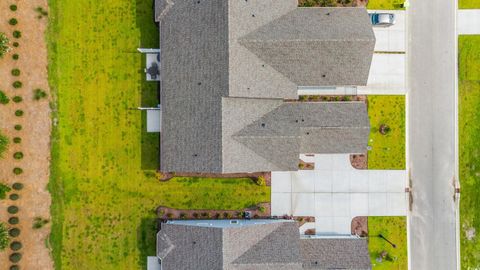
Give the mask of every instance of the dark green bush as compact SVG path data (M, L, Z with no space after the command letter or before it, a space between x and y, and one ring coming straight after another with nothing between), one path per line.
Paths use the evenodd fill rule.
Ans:
M39 100L43 98L47 97L47 93L44 90L40 89L35 89L34 92L34 100Z
M14 137L13 140L13 142L17 144L21 143L22 139L19 137Z
M17 6L15 4L11 4L13 5L10 5L10 10L12 11L16 11L17 10Z
M23 110L16 110L15 112L15 116L21 117L21 115L22 117L24 113Z
M9 269L10 270L20 270L20 267L17 265L11 265Z
M41 217L36 217L34 220L34 222L32 228L35 229L39 229L41 228L49 222L50 221Z
M19 160L19 159L23 159L24 155L22 152L15 152L13 156L15 160L16 159Z
M16 167L13 169L13 173L16 175L19 175L23 173L23 169L18 167Z
M17 182L13 184L12 187L13 189L18 191L23 189L24 187L25 186L21 183Z
M23 85L23 83L19 81L15 81L12 85L13 87L17 89L22 87Z
M9 236L13 237L17 237L19 236L21 231L19 231L21 230L17 228L13 228L8 231Z
M6 195L11 189L8 185L1 183L0 184L0 200L6 198Z
M10 219L9 217L8 223L12 225L15 225L19 223L19 218L17 217L11 217Z
M9 260L13 263L16 263L20 261L22 257L23 256L19 253L14 253L9 256Z
M14 129L18 131L22 130L22 126L18 124L14 126Z
M19 76L21 73L19 69L17 68L11 70L11 74L14 76Z
M12 45L14 47L19 47L20 44L17 42L13 42Z
M13 54L12 57L13 60L18 60L19 59L19 55L17 54Z
M23 245L22 246L21 242L15 241L13 241L10 245L11 250L16 251L20 250L21 249Z
M12 18L9 20L9 24L13 26L18 24L18 20L16 18Z
M21 38L22 35L20 31L16 30L13 32L13 37L19 39L17 38Z
M14 201L19 199L19 195L15 193L11 194L10 193L9 198L10 200Z
M12 98L13 102L18 103L24 100L23 99L21 96L15 96Z
M19 209L17 206L11 205L13 206L9 206L7 209L7 212L11 214L15 214L18 213Z
M3 91L0 90L0 104L4 104L4 105L9 103L10 100Z

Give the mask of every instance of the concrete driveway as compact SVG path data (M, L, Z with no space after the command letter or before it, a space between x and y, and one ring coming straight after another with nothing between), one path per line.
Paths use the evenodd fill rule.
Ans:
M271 197L272 215L315 216L316 221L313 226L319 235L351 235L351 220L357 216L405 216L407 209L407 198L405 192L406 172L397 170L388 171L374 170L356 170L350 164L349 155L316 155L312 157L301 156L305 162L315 162L315 170L303 170L296 172L272 172L272 193Z
M391 13L395 14L396 22L393 26L387 27L373 27L374 32L376 39L375 52L405 52L406 44L406 28L405 11L401 10L387 10L389 11L381 10L368 10L369 13Z
M360 95L402 95L406 93L406 59L405 54L396 54L374 53L373 56L368 79L367 86L359 86L356 92Z

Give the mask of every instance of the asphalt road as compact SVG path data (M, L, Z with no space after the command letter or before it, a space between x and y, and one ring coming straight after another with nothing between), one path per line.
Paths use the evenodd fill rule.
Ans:
M456 135L456 89L455 68L456 64L455 1L435 0L411 1L407 17L408 37L408 122L408 160L407 165L410 170L413 192L413 203L409 218L409 248L410 270L442 269L452 270L457 268L456 229L456 206L453 199L454 193L453 179L456 173L455 143Z

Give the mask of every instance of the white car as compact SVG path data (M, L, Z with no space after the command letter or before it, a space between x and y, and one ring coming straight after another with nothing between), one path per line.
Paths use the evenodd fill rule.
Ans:
M390 13L369 13L370 19L373 26L382 27L387 27L391 26L395 24L395 15Z

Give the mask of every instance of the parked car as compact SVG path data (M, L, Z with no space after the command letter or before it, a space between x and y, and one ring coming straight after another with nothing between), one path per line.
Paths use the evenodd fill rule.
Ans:
M387 13L369 13L370 19L373 26L382 27L387 27L391 26L395 24L395 14Z

